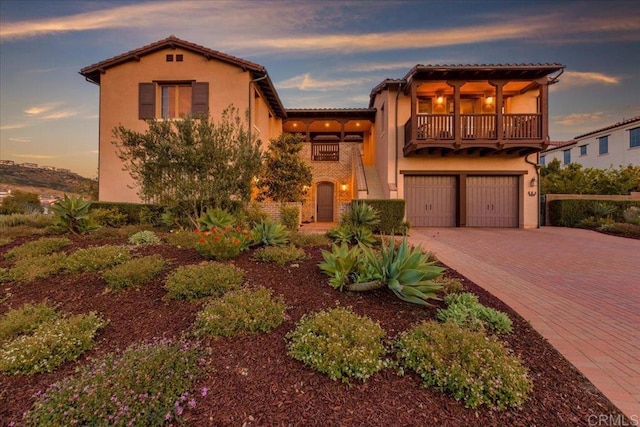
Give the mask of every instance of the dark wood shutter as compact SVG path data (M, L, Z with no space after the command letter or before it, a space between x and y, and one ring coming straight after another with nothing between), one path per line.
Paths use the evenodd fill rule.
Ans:
M139 119L151 119L155 118L155 83L139 83Z
M193 117L198 117L207 116L209 113L208 103L209 103L209 82L194 82L192 85L192 113Z

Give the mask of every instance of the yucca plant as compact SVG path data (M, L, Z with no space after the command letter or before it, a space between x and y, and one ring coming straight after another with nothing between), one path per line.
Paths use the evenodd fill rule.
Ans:
M201 213L201 215L198 220L198 225L202 231L208 231L215 227L222 228L228 227L232 227L235 223L235 218L230 213L225 210L218 208L207 208L207 210Z
M89 211L91 205L91 201L85 201L80 197L69 197L65 194L64 198L53 204L51 208L56 217L56 221L55 226L61 228L74 234L84 234L100 227L90 220Z
M431 280L441 275L444 269L435 265L435 261L430 261L428 255L424 254L420 245L414 247L410 247L406 235L400 243L396 243L393 237L387 240L383 239L380 254L366 245L360 245L362 252L373 269L380 279L396 296L405 301L423 305L429 305L427 299L438 299L437 293L442 290L442 285Z
M286 229L284 225L277 223L272 223L268 221L261 221L260 223L256 224L250 232L250 237L255 244L279 246L284 246L289 242L290 232Z

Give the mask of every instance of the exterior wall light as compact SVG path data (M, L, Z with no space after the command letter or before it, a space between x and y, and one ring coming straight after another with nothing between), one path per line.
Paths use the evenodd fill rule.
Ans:
M340 187L343 192L347 191L347 189L348 187L346 183L342 183Z
M535 177L533 177L530 181L530 185L531 187L535 187L537 183L537 181Z

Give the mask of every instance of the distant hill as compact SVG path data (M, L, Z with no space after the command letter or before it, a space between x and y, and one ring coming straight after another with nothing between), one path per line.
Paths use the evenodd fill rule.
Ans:
M64 193L73 194L91 195L92 189L95 185L95 181L72 172L27 167L19 165L0 165L0 190L12 189L17 190L41 193L45 192L55 194L60 194Z

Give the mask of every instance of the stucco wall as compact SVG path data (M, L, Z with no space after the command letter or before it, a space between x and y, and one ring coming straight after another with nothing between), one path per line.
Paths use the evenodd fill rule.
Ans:
M148 128L145 121L138 119L138 84L143 82L162 81L188 81L209 82L209 109L212 120L219 120L224 109L233 104L239 111L241 119L245 121L249 100L249 89L250 73L238 67L216 60L207 60L204 56L181 49L166 49L141 57L139 61L132 61L110 68L101 76L100 99L100 117L99 134L100 146L99 167L100 173L99 196L102 201L140 202L135 185L128 172L124 171L113 144L113 129L117 126L122 125L129 129L142 132ZM277 126L280 121L269 117L269 111L263 97L257 98L259 116L251 119L260 130L260 136L265 149L272 132L271 125ZM166 62L165 56L169 54L183 54L183 62ZM156 87L156 117L161 117L160 87Z

